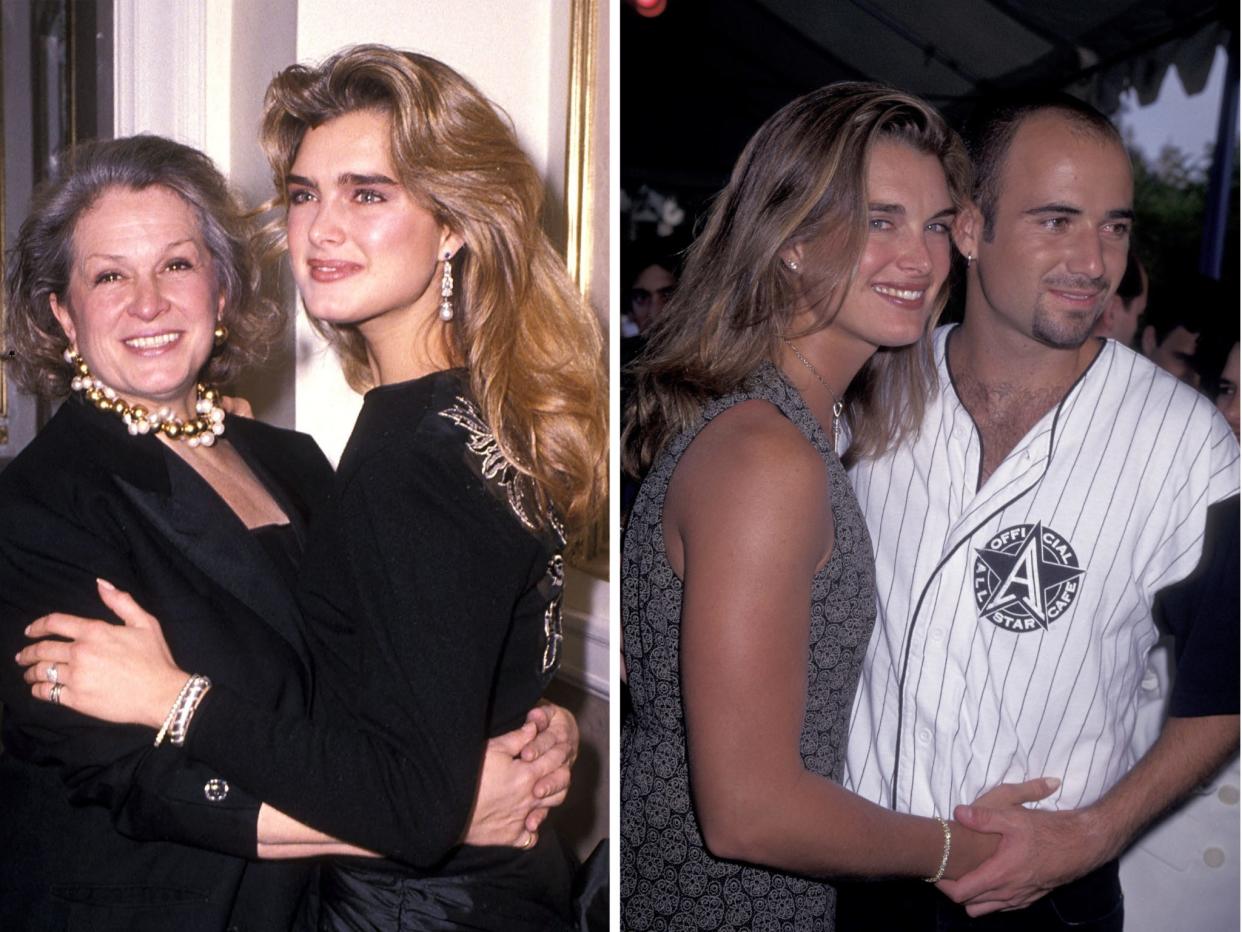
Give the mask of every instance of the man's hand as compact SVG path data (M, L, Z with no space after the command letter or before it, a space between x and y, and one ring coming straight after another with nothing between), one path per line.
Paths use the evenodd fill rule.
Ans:
M1238 715L1224 714L1194 717L1169 717L1157 741L1138 763L1096 802L1082 809L1055 812L1018 809L998 810L983 796L972 805L958 807L954 818L970 829L1003 835L995 854L975 870L955 881L938 885L954 901L967 904L967 911L972 917L1001 909L1021 909L1049 891L1117 857L1141 830L1186 796L1196 785L1210 778L1238 746Z
M958 806L954 812L954 820L975 831L1000 834L1002 838L994 855L973 871L954 881L942 881L936 886L954 902L965 904L969 916L979 916L998 910L1018 909L1028 906L1054 888L1079 877L1108 860L1112 853L1102 848L1091 810L1044 811L1013 807L998 809L977 804Z

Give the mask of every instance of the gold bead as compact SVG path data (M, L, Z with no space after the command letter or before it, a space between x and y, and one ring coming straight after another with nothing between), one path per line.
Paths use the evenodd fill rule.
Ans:
M171 440L182 439L210 447L218 435L224 433L223 414L216 403L221 396L218 390L200 383L196 384L195 414L187 421L183 421L165 406L154 413L141 405L132 406L112 389L93 377L87 363L79 356L67 350L64 357L74 365L77 374L72 382L73 391L83 391L86 399L102 411L117 414L125 423L131 434L162 433Z

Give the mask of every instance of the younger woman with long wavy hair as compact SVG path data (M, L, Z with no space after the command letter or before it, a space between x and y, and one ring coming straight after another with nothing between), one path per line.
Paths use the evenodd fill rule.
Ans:
M315 712L311 719L275 716L217 685L206 691L186 727L186 749L290 816L331 835L389 855L392 860L337 862L323 869L320 929L558 929L569 921L569 869L557 839L530 834L518 848L462 846L488 738L521 723L556 671L561 651L560 607L566 547L583 538L605 497L607 431L600 331L539 225L542 186L508 124L468 81L434 58L378 46L358 46L313 67L292 66L275 78L267 94L262 138L286 212L285 235L294 278L309 315L335 345L352 386L368 390L322 520L313 528L298 587L317 671ZM188 677L155 644L108 653L108 638L136 631L53 618L35 630L78 638L77 654L62 678L61 704L109 719L159 725ZM110 607L145 630L159 632L122 594L104 593ZM408 815L396 818L375 799L410 799Z
M833 928L835 895L825 878L864 875L957 877L982 861L997 841L946 821L893 813L841 788L848 714L875 614L874 564L867 530L839 458L876 454L914 427L931 384L928 336L946 297L952 218L968 197L969 165L961 143L934 109L915 97L877 85L844 82L804 95L773 115L751 138L688 256L677 292L650 333L647 349L635 364L635 390L624 442L625 465L647 475L631 512L622 556L622 634L634 709L622 734L622 925L630 930L677 928L826 930ZM1047 791L1038 781L995 791L994 804Z

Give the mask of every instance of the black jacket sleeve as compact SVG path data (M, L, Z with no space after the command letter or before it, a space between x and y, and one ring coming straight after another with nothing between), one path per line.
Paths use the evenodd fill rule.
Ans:
M23 629L38 616L55 611L110 618L97 595L95 578L106 578L142 597L141 581L136 578L125 551L125 529L102 503L87 496L73 503L81 521L59 513L48 505L10 494L0 500L0 644L5 661L0 662L0 700L4 705L4 751L31 764L56 770L73 804L105 806L117 830L138 840L175 841L251 858L255 854L258 800L236 787L214 803L204 796L204 786L219 773L193 760L181 749L153 746L153 733L146 728L105 724L33 698L13 657L26 642Z
M187 742L193 753L234 777L282 811L331 834L417 866L432 866L459 844L468 823L480 770L497 668L510 633L515 604L528 584L540 549L503 502L488 493L463 462L460 442L455 449L390 449L362 464L342 486L326 552L337 558L334 567L310 553L302 575L308 625L319 633L315 651L335 719L350 709L346 725L278 717L255 708L232 691L212 689L198 711ZM345 576L347 586L316 588L319 574Z

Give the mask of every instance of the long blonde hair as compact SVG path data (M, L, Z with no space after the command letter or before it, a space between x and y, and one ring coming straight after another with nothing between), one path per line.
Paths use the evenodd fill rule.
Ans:
M632 475L642 475L666 443L692 423L706 400L737 388L762 361L776 359L781 340L821 329L833 320L854 277L866 239L866 159L877 140L895 140L941 160L954 206L962 207L969 197L970 167L963 145L936 110L918 98L878 84L843 81L796 98L766 121L749 141L688 255L677 291L650 331L647 348L634 365L634 388L623 438L623 465ZM949 295L947 284L940 290L923 339L911 346L876 352L850 385L846 418L852 439L846 459L878 455L918 426L933 380L930 334ZM780 260L784 250L798 242L816 245L816 260L802 277L815 276L807 290L823 298L812 302L815 321L797 334L791 329L796 302L794 278Z
M359 45L335 54L317 67L293 65L274 77L267 91L261 138L281 201L287 206L286 179L306 130L353 111L373 110L391 118L392 159L403 185L426 204L439 223L461 236L465 244L453 259L455 317L442 328L446 356L469 371L472 393L506 456L526 478L540 514L554 507L572 534L585 532L605 501L607 482L607 396L601 336L596 318L575 289L560 258L539 225L544 186L508 124L481 93L453 69L431 57L378 45ZM362 337L353 326L312 322L337 350L348 382L358 391L371 387L373 379Z

